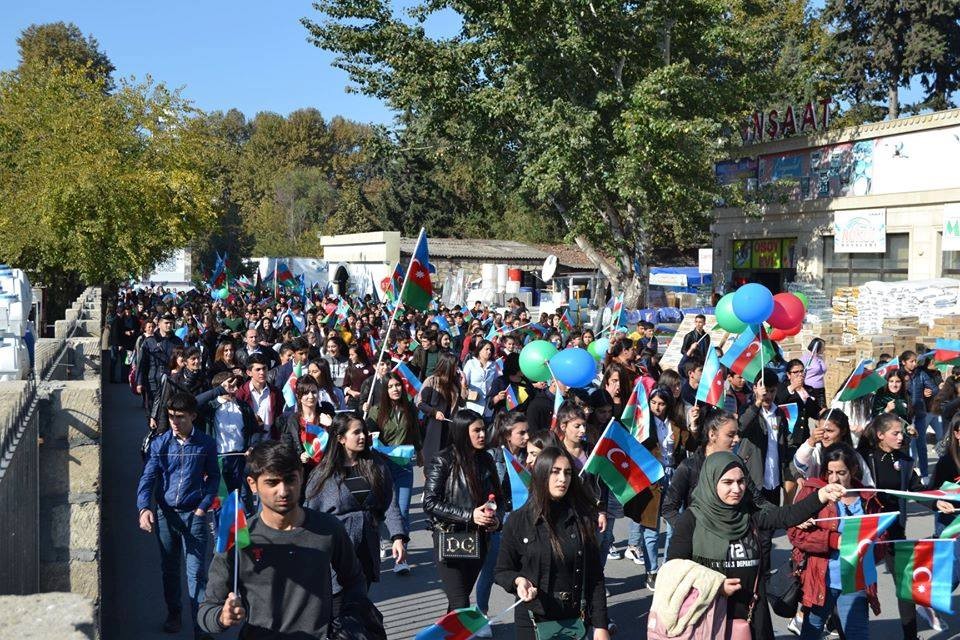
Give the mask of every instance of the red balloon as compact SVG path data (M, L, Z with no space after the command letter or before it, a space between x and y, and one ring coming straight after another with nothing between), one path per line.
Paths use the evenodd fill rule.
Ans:
M793 336L799 334L802 328L802 323L788 329L784 331L785 336Z
M802 301L792 293L784 292L773 296L774 304L774 308L767 321L772 327L785 330L790 329L802 323L805 315L805 309Z
M778 328L774 328L768 332L768 338L773 341L777 342L782 340L789 335L783 330Z

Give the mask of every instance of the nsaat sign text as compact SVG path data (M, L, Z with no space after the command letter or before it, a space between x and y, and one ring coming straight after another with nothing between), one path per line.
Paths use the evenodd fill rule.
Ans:
M744 143L756 143L775 140L796 135L802 135L826 129L830 123L830 107L833 99L825 98L817 100L811 100L802 105L788 105L784 108L776 108L765 111L755 111L742 132Z

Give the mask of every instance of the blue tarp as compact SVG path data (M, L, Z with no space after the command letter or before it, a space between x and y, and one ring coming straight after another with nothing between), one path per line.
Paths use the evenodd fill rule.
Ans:
M688 292L692 293L696 293L696 287L703 285L708 285L712 283L712 274L701 274L697 267L650 267L650 273L651 277L658 274L681 275L686 276L687 287L669 286L652 284L649 286L661 286L672 291Z

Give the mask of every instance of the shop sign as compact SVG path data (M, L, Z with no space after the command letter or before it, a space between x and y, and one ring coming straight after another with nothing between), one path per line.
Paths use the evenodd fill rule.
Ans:
M700 248L698 254L698 272L702 274L712 274L713 270L713 248Z
M687 287L688 283L687 276L682 273L652 273L649 277L649 284L653 286L680 287Z
M741 133L744 143L757 143L811 133L829 128L830 114L831 97L821 99L813 99L802 105L789 105L785 107L755 111Z
M755 269L777 269L781 268L781 256L782 244L780 239L761 239L754 241L752 253L752 267Z
M960 203L949 203L944 205L944 212L943 214L944 222L942 238L942 251L960 251Z
M885 209L862 209L864 210L838 211L834 212L834 253L886 253L886 238Z
M752 242L748 240L737 240L733 242L733 269L747 269L751 268L751 256Z

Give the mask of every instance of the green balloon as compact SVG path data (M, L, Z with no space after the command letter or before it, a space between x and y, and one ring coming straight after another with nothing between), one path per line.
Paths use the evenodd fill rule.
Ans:
M805 293L797 291L799 292L794 292L795 296L800 299L803 304L804 310L809 310L809 300Z
M552 376L548 365L549 361L558 351L551 341L535 340L524 346L520 353L519 362L522 373L529 379L536 382L545 382L550 380Z
M593 357L593 358L599 362L601 359L600 355L597 353L596 348L597 342L593 341L587 346L587 350Z
M733 305L734 293L728 293L721 298L718 302L715 311L717 322L721 328L731 333L741 333L748 327L734 314Z

